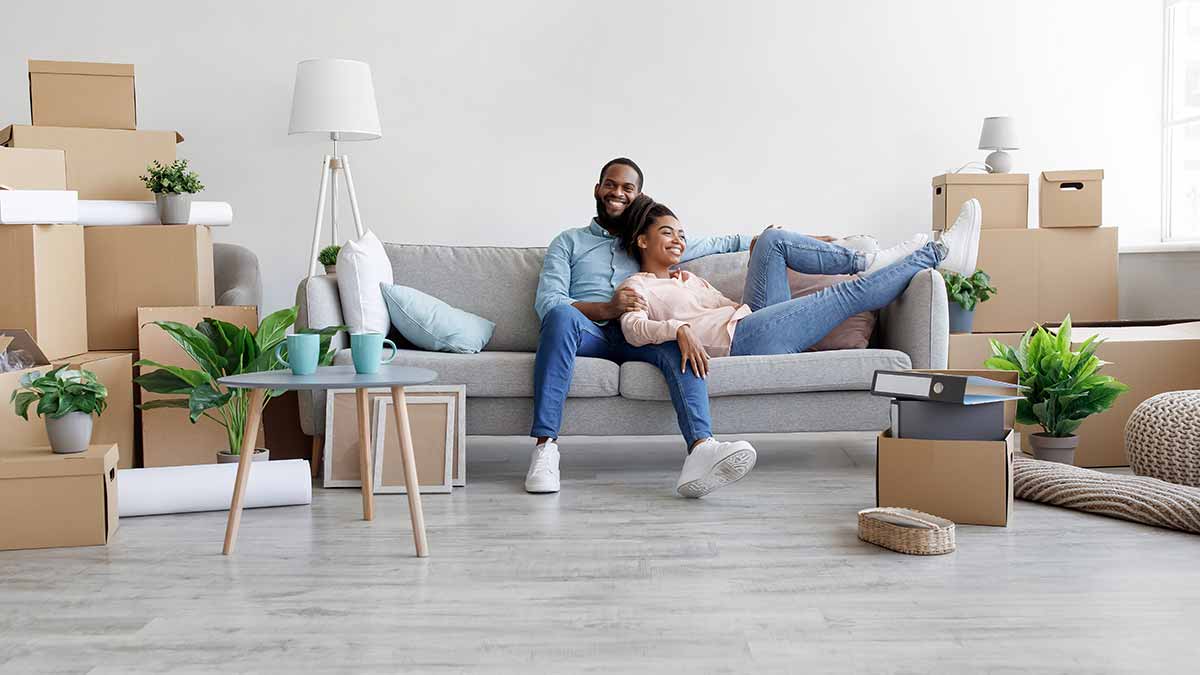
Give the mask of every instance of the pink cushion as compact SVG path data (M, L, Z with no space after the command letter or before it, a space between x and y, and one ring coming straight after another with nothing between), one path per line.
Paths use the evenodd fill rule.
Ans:
M867 349L876 319L874 312L864 312L851 317L836 327L808 351L823 351L847 349ZM833 285L857 278L857 275L810 275L789 271L789 286L793 298L809 295Z

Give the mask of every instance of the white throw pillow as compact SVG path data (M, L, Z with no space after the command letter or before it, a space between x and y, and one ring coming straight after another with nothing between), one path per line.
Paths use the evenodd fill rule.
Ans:
M387 334L391 325L387 306L382 293L380 284L394 284L391 263L380 241L373 232L369 231L359 240L346 242L338 254L336 272L344 322L351 332L375 332Z

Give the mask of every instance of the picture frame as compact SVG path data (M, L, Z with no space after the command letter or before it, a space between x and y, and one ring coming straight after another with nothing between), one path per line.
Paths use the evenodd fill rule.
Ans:
M456 401L453 396L420 394L411 396L406 392L410 431L417 468L420 493L425 494L450 493L453 487L453 453L456 411ZM374 400L373 492L377 494L406 494L400 445L393 416L393 403L390 398L380 397Z
M444 394L454 396L456 400L454 455L453 487L465 487L467 483L467 468L466 427L467 399L465 385L438 385L421 385L405 387L406 395Z

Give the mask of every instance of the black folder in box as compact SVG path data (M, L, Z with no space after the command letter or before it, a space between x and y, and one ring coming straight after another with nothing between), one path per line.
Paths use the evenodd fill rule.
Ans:
M892 437L934 440L976 440L981 441L1004 440L1007 434L1005 427L1005 403L1001 401L971 405L913 400L893 400L891 406L891 423Z

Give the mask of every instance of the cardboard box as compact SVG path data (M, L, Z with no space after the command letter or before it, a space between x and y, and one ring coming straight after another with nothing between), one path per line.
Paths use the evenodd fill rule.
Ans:
M983 217L982 225L983 229L1024 229L1028 227L1029 174L998 174L958 173L935 176L932 181L933 221L932 230L942 230L954 222L963 203L972 198L979 199Z
M1149 326L1132 323L1100 327L1075 326L1072 332L1073 349L1078 349L1083 340L1096 333L1106 340L1096 351L1097 357L1109 362L1101 372L1112 376L1130 386L1130 390L1118 397L1113 407L1086 420L1077 431L1080 441L1076 454L1076 465L1086 467L1128 466L1124 443L1124 425L1138 404L1154 395L1168 391L1200 389L1200 321ZM951 367L978 366L989 354L988 339L993 338L1010 345L1017 345L1022 335L1017 333L995 333L950 336L949 363ZM1039 427L1017 425L1024 440ZM1022 443L1026 452L1031 452L1027 441Z
M191 423L185 410L168 408L141 412L143 466L150 467L216 463L216 452L228 449L229 443L225 428L212 420L201 417L195 425ZM138 309L137 322L139 326L139 352L141 358L164 364L197 369L195 362L161 329L149 322L163 320L174 321L192 326L209 317L256 329L258 321L256 306L207 306L203 307L143 307ZM141 390L141 402L171 397ZM261 424L256 447L263 447L263 430Z
M26 329L49 359L54 359L88 351L85 273L84 232L80 225L0 225L0 326Z
M66 171L65 154L62 150L0 147L0 185L14 190L29 189L66 190Z
M1064 171L1042 172L1039 184L1039 228L1097 227L1102 226L1102 190L1103 170L1079 170L1075 171Z
M66 189L78 190L80 199L103 200L152 200L153 196L139 178L153 159L166 164L176 160L176 144L184 138L174 131L140 131L18 125L11 125L0 130L0 147L58 149L65 152L66 174Z
M134 65L123 64L31 60L28 64L32 124L36 126L96 128L136 130Z
M46 371L65 362L72 368L83 368L95 373L98 379L108 390L108 406L103 414L95 418L91 443L103 445L116 444L119 452L118 468L133 468L136 464L132 372L133 354L129 352L89 352L51 363L42 355L34 358L38 362L29 368L0 374L0 399L4 404L0 409L0 446L19 448L50 446L43 419L30 413L30 420L21 419L8 403L13 391L18 388L21 375L36 370ZM28 338L27 344L32 345L32 339Z
M2 550L106 545L119 526L116 473L118 452L115 445L92 445L86 452L66 455L55 454L44 448L27 448L0 454L0 511L9 515L0 520L0 546Z
M1116 228L1046 230L984 230L981 234L978 267L989 273L998 294L977 306L973 329L978 332L1022 332L1039 322L1059 322L1069 312L1075 322L1115 321L1118 317L1118 233Z
M212 235L209 227L193 225L166 226L84 227L87 280L87 348L93 350L132 350L138 348L138 307L210 306L215 303Z
M877 506L911 508L949 519L958 524L1007 526L1011 520L1013 495L1012 462L1015 449L1015 432L1011 431L1004 441L946 441L892 438L888 430L877 438L877 457L876 478Z

